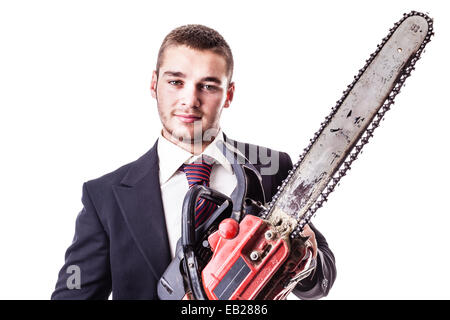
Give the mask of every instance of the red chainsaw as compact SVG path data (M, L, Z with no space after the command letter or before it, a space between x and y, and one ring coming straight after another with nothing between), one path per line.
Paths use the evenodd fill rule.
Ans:
M406 79L410 74L433 33L433 21L425 14L413 11L398 21L360 70L331 111L280 186L270 203L262 204L264 196L246 194L246 186L259 183L258 174L248 163L232 169L237 173L239 191L230 198L212 189L202 186L194 186L185 197L182 215L182 236L179 242L176 256L160 280L158 286L159 299L204 299L219 300L285 299L298 283L314 270L315 265L308 239L302 236L303 229L349 169L380 123L385 113L389 110ZM220 206L210 219L198 228L194 227L195 205L200 196L214 202Z

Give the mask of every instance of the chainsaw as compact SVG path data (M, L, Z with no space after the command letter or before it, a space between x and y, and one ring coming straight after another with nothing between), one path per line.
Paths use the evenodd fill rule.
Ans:
M351 166L370 139L412 71L433 34L433 20L425 14L412 11L395 24L344 92L311 140L269 203L263 203L264 195L261 186L261 194L246 195L247 185L260 183L260 177L248 162L240 166L232 166L238 177L238 192L228 197L206 186L195 186L189 190L184 199L182 215L182 236L178 244L176 256L158 283L158 294L160 299L233 300L272 300L285 299L301 280L311 274L315 266L310 243L302 234L304 228L333 191L342 177L346 175ZM195 205L200 197L216 203L218 208L211 218L196 229L194 225Z

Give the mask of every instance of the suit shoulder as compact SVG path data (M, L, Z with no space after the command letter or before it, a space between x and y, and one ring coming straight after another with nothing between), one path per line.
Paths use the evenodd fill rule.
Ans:
M103 185L112 185L119 184L130 168L136 160L133 161L121 166L118 168L112 171L95 178L86 181L86 184L92 187L97 187Z
M85 183L91 189L104 189L105 187L109 188L113 185L120 185L123 180L132 173L139 173L143 170L146 170L148 166L148 160L155 156L156 150L156 143L151 149L137 159L119 167L116 169L99 177L90 180Z
M114 170L99 177L89 180L84 183L83 193L85 197L85 191L87 191L91 200L95 203L96 208L101 208L104 201L108 201L113 195L113 185L119 185L121 181L135 161L125 164Z

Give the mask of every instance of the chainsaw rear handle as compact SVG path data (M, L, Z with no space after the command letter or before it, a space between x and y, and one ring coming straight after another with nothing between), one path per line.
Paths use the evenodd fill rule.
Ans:
M195 236L195 213L197 202L200 197L213 202L219 206L228 203L227 207L233 205L232 200L225 195L211 188L201 185L193 185L187 193L183 201L182 214L182 230L181 243L183 250L184 259L183 262L187 275L188 283L193 295L196 300L207 300L201 281L201 277L198 268L198 264L195 252L196 237Z

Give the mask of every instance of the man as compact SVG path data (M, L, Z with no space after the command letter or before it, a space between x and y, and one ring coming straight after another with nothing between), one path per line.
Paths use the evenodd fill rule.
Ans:
M224 144L250 160L261 175L266 200L270 200L277 188L292 167L292 162L287 154L256 146L238 143L225 136L220 127L220 118L222 111L230 106L235 88L232 81L233 59L229 46L217 31L200 25L188 25L177 28L167 35L160 48L156 69L153 73L151 84L151 92L156 101L162 125L161 135L153 147L139 159L97 179L84 183L82 201L84 206L77 218L74 239L65 256L65 263L60 272L52 299L107 299L111 292L113 299L157 299L156 287L158 281L174 255L177 241L181 234L180 226L182 201L189 188L189 170L184 169L191 164L208 165L208 182L210 187L228 195L236 188L237 180L229 162L220 151L219 145ZM335 279L334 257L324 237L312 226L306 226L304 234L310 238L317 265L315 272L300 283L294 291L298 297L306 299L319 298L327 294ZM207 219L206 209L202 209L201 219ZM261 156L266 154L270 161Z

